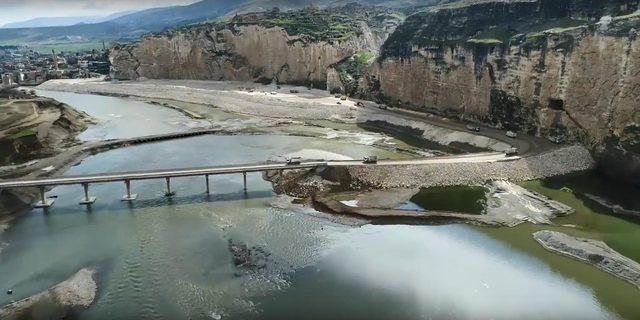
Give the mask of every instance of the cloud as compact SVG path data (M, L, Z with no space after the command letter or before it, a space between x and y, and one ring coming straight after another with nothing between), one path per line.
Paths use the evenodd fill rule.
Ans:
M131 10L136 10L173 5L182 5L195 2L198 0L90 0L0 0L0 25L11 22L22 21L39 17L91 16L92 15L106 15L120 11Z

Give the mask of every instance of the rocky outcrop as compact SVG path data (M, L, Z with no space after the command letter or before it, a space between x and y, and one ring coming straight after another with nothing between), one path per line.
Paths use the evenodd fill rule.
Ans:
M76 310L89 307L93 302L96 296L97 290L97 284L94 278L97 270L85 268L80 270L70 278L49 289L30 297L10 304L0 309L0 319L51 319L56 318L61 319L68 318L71 313Z
M637 179L640 175L640 141L638 137L640 118L637 100L640 95L640 44L637 31L640 27L640 14L634 12L638 7L638 0L579 1L575 0L551 1L541 0L519 1L497 1L458 2L413 15L389 37L382 50L382 55L365 79L368 91L375 91L384 101L398 106L483 121L499 127L543 136L555 141L581 141L593 151L601 166L623 178Z
M76 137L79 133L86 129L88 124L94 121L90 116L52 99L27 95L12 94L12 97L20 98L8 100L1 106L0 119L0 174L4 179L20 177L23 173L21 169L34 170L38 165L30 160L41 159L59 154L65 150L78 144ZM27 210L37 197L38 193L36 189L27 188L25 189L6 189L0 191L0 234L7 221L13 218L15 214Z
M339 9L316 10L312 9L283 13L278 12L256 13L237 16L228 23L203 25L165 34L146 37L136 44L115 47L110 54L116 79L127 79L150 78L216 80L252 80L266 82L276 81L280 83L299 84L325 88L328 67L352 55L364 50L377 50L388 35L399 22L399 18L386 9L353 4Z
M346 192L338 193L320 193L312 196L312 202L316 208L340 215L350 215L378 223L441 224L466 223L485 226L494 226L513 227L526 222L537 224L552 224L551 219L573 213L572 208L514 184L506 181L494 181L485 185L491 191L484 196L488 204L482 214L476 214L436 210L409 209L401 209L403 204L411 201L412 197L419 193L419 189L404 189L376 190L363 193ZM346 201L340 199L356 199Z
M624 280L640 288L640 264L610 248L604 242L590 239L579 238L573 237L563 233L544 230L533 234L534 239L542 245L546 249L595 266L600 269Z

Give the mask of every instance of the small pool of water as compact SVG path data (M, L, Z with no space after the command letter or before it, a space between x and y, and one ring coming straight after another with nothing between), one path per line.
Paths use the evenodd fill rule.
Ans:
M444 211L479 215L484 213L486 208L486 201L488 189L478 186L455 186L451 187L432 187L422 189L407 202L399 208L405 210Z

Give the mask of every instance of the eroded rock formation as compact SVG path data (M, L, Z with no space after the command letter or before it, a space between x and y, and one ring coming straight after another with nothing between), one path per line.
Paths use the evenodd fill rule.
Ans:
M392 105L485 122L497 127L542 136L556 142L581 142L591 150L605 171L617 177L635 182L640 181L640 134L638 99L640 95L640 25L639 0L518 0L465 0L454 1L411 15L399 25L401 18L389 10L355 5L329 10L304 10L285 13L273 12L237 16L229 23L195 26L182 31L148 37L134 45L118 47L111 53L116 77L121 79L150 78L275 81L281 83L304 84L369 99L377 99Z
M237 16L228 23L203 25L165 34L146 37L137 44L115 47L110 56L115 72L114 76L119 79L156 78L177 79L224 80L250 80L266 82L276 81L280 83L301 84L317 87L326 87L327 67L363 50L377 50L389 34L399 23L399 19L390 10L353 4L339 9L316 10L312 9L284 13L274 12L249 14Z
M381 57L364 78L367 88L389 103L414 109L430 111L463 118L472 118L505 128L542 136L558 142L578 140L588 146L594 153L602 168L616 176L636 181L640 174L640 153L638 99L640 92L640 45L638 38L640 19L637 0L581 1L566 0L558 1L533 0L529 1L491 1L459 2L410 16L385 43Z

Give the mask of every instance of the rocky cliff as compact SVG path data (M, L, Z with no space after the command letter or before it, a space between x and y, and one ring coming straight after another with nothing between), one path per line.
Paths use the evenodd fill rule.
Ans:
M359 80L358 92L373 93L386 102L405 107L485 122L499 127L543 136L555 141L579 140L592 148L604 170L637 183L640 174L640 110L638 99L640 95L640 53L638 0L581 1L577 0L541 0L497 1L459 1L410 16L389 38L383 47L381 56Z
M146 37L136 44L116 47L111 54L115 78L121 79L152 78L217 80L252 80L256 81L303 84L323 88L326 84L328 66L361 51L378 50L386 38L400 22L401 16L388 9L353 4L336 9L319 10L311 8L304 10L283 13L278 11L240 15L235 17L228 23L201 25L163 34Z
M486 123L497 127L546 137L555 142L581 141L591 149L604 170L612 174L635 182L640 181L640 135L638 99L640 95L640 23L639 0L447 0L441 5L413 14L401 23L402 15L386 9L356 5L324 10L309 9L284 13L275 11L237 16L228 23L197 26L167 34L150 36L133 45L118 47L111 53L116 77L121 79L158 78L276 81L282 83L304 84L369 99L377 99L396 106L432 112Z

